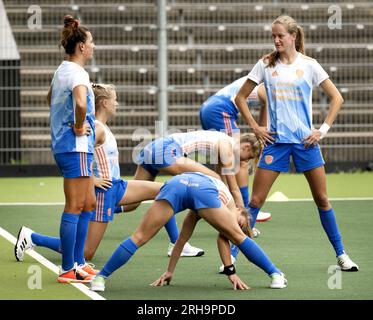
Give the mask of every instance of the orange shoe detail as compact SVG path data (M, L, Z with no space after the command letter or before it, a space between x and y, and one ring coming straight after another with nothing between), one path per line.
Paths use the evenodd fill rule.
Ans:
M99 273L99 270L95 269L94 270L94 265L86 263L81 267L79 268L87 273L87 274L95 276L95 275Z
M87 283L91 282L94 276L90 275L87 273L81 270L75 269L73 269L61 274L60 274L57 280L60 283Z

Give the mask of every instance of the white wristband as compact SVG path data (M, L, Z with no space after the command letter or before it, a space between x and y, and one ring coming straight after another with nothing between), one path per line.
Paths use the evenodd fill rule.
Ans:
M330 126L326 123L324 122L319 129L319 130L321 133L321 139L323 139L326 135L328 131L330 128Z

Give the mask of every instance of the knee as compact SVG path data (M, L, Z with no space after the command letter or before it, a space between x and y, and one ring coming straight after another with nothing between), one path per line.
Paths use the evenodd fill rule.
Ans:
M237 230L233 230L230 234L230 239L234 244L238 246L238 245L242 243L246 237L246 236L240 228L238 226Z
M330 208L331 207L330 204L329 200L326 194L322 194L324 195L319 195L314 199L317 206L319 208L323 210L326 210Z
M253 193L250 200L250 204L249 205L255 208L261 208L263 205L265 201L265 198L254 194Z
M91 211L95 210L96 206L96 199L93 199L91 200L87 203L86 203L85 207L86 211Z
M84 202L82 201L68 201L65 206L65 212L77 213L81 213L83 210L84 206Z
M143 232L137 231L131 237L133 242L139 247L143 246L148 240L147 239L147 238Z

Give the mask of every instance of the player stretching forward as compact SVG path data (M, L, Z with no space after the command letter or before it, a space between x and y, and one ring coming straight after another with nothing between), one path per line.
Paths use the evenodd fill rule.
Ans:
M241 194L234 174L239 170L239 165L241 161L248 161L251 159L259 159L261 151L261 146L254 134L243 134L238 141L222 132L206 130L199 130L185 133L177 133L161 138L155 140L144 147L141 151L136 160L138 167L135 175L135 179L153 181L159 172L167 174L174 175L186 172L201 172L207 175L223 179L227 184L234 198L236 205L241 208L244 208ZM197 151L201 155L210 155L210 161L216 164L217 173L203 165L187 157L187 156ZM171 256L172 246L167 254ZM176 218L172 217L169 224ZM171 225L176 226L176 222ZM178 234L178 229L174 232Z
M226 246L218 248L225 248L225 252L221 252L221 256L226 268L226 273L236 289L248 289L247 285L240 280L234 273L234 266L230 265L229 240L238 246L247 259L259 267L271 277L270 288L286 288L287 282L283 273L273 264L260 247L241 230L238 220L243 217L247 229L248 225L246 212L237 208L226 185L221 180L196 172L174 176L163 186L155 201L148 210L134 233L120 244L91 284L91 291L105 291L105 280L119 268L129 261L139 248L151 240L171 217L186 209L191 209L184 221L181 233L172 253L168 272L152 285L162 284L165 280L170 282L175 265L184 245L191 235L197 222L201 218L208 222L226 238Z

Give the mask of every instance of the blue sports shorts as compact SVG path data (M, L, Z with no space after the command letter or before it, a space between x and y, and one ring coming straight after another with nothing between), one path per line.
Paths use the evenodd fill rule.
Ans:
M172 138L168 137L163 137L155 140L145 146L138 156L135 162L140 165L146 170L154 176L158 175L160 167L161 168L167 167L171 165L175 162L177 158L183 157L183 153L181 148L179 144L175 142Z
M325 163L321 153L320 145L312 146L312 145L307 148L306 149L304 144L273 143L275 144L268 144L264 149L261 156L258 167L264 169L282 172L289 172L290 164L290 159L291 155L297 172L305 172L324 165Z
M92 164L93 154L81 152L71 152L69 153L62 153L54 154L54 158L61 173L64 178L90 177L92 174Z
M238 118L238 110L228 98L220 97L216 96L212 96L201 106L199 115L200 117L200 121L204 130L213 130L224 132L231 136L234 131L239 132L239 129L236 121Z
M95 187L96 201L96 208L93 212L91 219L91 221L100 222L108 222L113 220L114 212L115 207L117 206L125 194L128 182L124 180L112 180L112 187L106 191L100 188Z
M211 180L203 175L196 173L185 173L173 177L164 184L155 200L166 200L172 206L175 215L176 214L187 209L191 209L196 211L200 209L209 208L221 208L221 202L217 188Z

